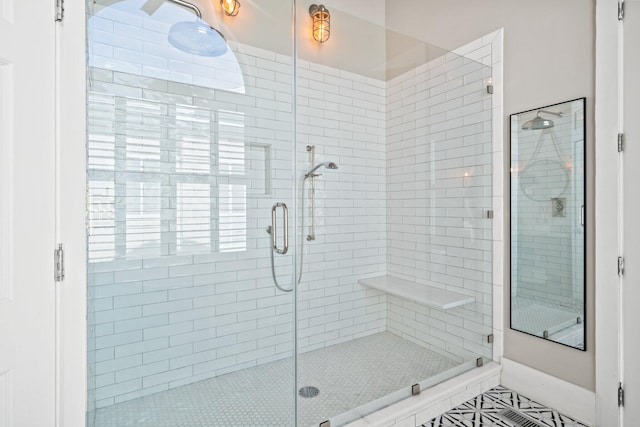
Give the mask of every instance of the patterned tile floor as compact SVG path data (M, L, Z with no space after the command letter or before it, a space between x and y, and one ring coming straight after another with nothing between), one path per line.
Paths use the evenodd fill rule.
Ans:
M555 410L539 404L511 390L498 386L468 401L446 413L424 424L423 427L486 427L490 426L501 427L517 427L517 424L506 419L498 414L508 408L514 409L528 419L536 422L542 427L587 427L587 426L569 417L559 413Z
M284 359L129 401L97 410L89 425L97 427L176 427L293 426L293 359ZM393 334L385 332L302 354L299 359L299 386L315 386L321 391L315 398L300 398L298 410L299 426L317 425L322 421L457 366L455 362Z

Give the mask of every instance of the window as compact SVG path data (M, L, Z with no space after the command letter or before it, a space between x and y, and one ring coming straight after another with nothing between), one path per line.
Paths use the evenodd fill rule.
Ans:
M229 111L212 111L206 108L90 92L88 105L89 121L88 152L88 194L89 262L96 262L124 258L151 257L191 253L243 251L247 249L247 190L245 171L246 156L243 114Z

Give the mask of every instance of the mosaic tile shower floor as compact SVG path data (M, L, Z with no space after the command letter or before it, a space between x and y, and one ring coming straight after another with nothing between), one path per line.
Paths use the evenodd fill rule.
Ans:
M437 417L426 423L421 427L517 427L518 425L500 416L499 413L507 408L511 408L522 414L530 420L535 422L544 427L587 427L587 426L553 409L544 406L502 386L498 386L464 403L442 415Z
M512 323L514 328L542 336L545 329L550 332L549 339L572 346L584 347L584 323L576 323L577 317L583 317L584 306L572 302L560 300L556 301L547 298L532 296L516 297L512 300L513 308L512 314Z
M293 363L290 358L247 369L100 409L95 413L95 427L214 427L293 426ZM322 421L457 366L455 362L393 334L384 332L303 354L300 358L298 387L315 385L321 392L316 398L299 398L299 426L317 425Z

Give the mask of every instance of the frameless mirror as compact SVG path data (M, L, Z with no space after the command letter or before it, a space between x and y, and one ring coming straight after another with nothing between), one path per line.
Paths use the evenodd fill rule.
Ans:
M585 97L511 115L511 328L516 330L580 349L585 350L585 138Z

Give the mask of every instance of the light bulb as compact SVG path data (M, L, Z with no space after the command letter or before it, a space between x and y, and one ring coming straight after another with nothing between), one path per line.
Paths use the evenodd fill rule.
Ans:
M238 13L240 7L240 3L236 0L220 0L221 5L225 14L228 16L236 16Z
M318 5L314 4L310 6L309 11L310 16L312 17L313 23L312 33L313 37L317 42L322 43L326 42L330 36L330 14L328 10L322 5Z

